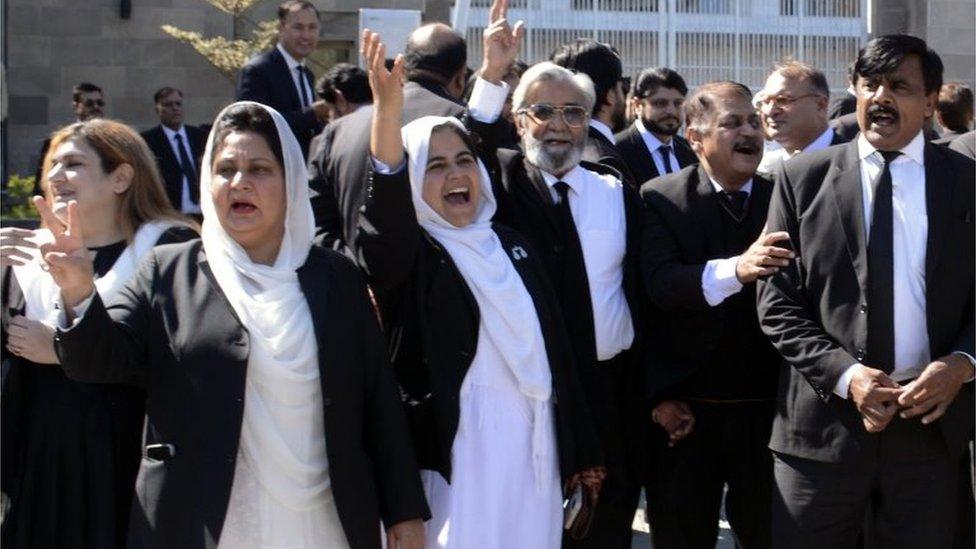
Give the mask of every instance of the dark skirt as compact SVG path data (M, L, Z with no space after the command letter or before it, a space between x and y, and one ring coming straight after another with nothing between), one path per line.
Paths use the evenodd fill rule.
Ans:
M39 365L13 356L4 380L2 425L4 436L0 459L3 463L4 490L9 498L9 506L2 524L2 544L4 548L107 548L124 547L129 514L140 457L142 421L146 396L141 389L127 386L82 384L68 379L58 366Z

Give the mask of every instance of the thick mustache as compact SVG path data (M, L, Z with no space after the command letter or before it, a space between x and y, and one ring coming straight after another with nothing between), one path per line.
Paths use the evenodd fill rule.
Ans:
M869 107L867 113L869 117L876 116L880 114L887 114L893 117L898 118L898 111L891 107L884 105L873 105Z
M743 150L751 152L759 152L762 148L761 144L756 140L752 140L733 144L733 150Z

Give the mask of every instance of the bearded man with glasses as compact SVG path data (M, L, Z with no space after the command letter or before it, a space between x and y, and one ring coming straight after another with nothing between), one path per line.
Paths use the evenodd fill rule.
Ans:
M766 135L783 147L768 151L763 158L757 171L769 173L780 163L789 160L802 152L812 152L849 141L830 128L828 119L829 89L825 75L813 66L805 63L790 60L777 64L767 80L763 89L757 96L757 105Z
M510 226L526 236L543 261L547 274L563 306L562 310L582 384L603 447L607 473L588 534L581 539L564 540L564 547L630 547L632 522L639 492L629 467L626 434L632 413L634 374L640 366L639 337L639 249L640 205L635 190L621 182L619 172L606 166L581 160L596 95L591 78L545 61L526 70L513 94L513 111L523 153L498 147L493 128L473 123L472 128L482 136L483 151L496 154L501 169L494 190L498 205L495 221Z

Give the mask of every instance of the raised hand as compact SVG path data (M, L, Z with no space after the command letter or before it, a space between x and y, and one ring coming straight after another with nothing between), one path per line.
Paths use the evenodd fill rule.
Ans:
M515 23L514 27L510 26L507 18L508 0L494 0L489 11L489 21L483 33L483 63L479 74L484 79L496 84L501 82L517 57L525 31L524 24L521 20Z
M25 249L36 249L38 245L28 239L34 237L34 232L30 230L20 228L10 227L0 229L0 268L5 268L9 266L21 266L31 261L33 256Z
M393 169L402 163L404 156L402 138L399 130L402 124L404 72L402 55L397 55L391 71L385 67L386 46L381 41L380 34L364 29L361 42L361 53L367 65L369 83L372 91L374 108L371 131L370 152L375 159Z
M75 200L68 203L66 225L56 217L44 198L36 196L33 200L44 224L54 234L54 241L40 246L40 252L49 272L57 285L61 288L64 305L69 308L75 307L94 291L94 274L91 256L84 244Z

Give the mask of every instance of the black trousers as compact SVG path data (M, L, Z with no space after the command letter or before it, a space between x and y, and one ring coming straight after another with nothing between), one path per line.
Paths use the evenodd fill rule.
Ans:
M695 427L688 436L669 448L665 431L657 426L652 434L650 464L646 488L648 519L655 549L713 549L717 541L718 525L724 490L729 487L725 498L726 512L739 546L745 549L770 547L770 499L772 480L772 459L768 447L773 415L773 402L727 403L718 404L689 401L689 405L695 416Z
M633 408L632 357L630 351L624 351L612 359L598 364L599 404L590 408L603 447L607 473L588 534L583 540L574 540L564 534L562 546L568 549L607 549L630 548L632 540L632 525L640 494L640 487L632 472L628 439Z
M839 549L855 547L862 531L865 548L940 548L952 546L956 519L957 491L960 480L959 456L950 456L938 425L923 426L918 419L904 420L896 417L882 433L871 438L871 443L854 462L827 463L780 454L774 454L773 547L795 549L829 547Z

